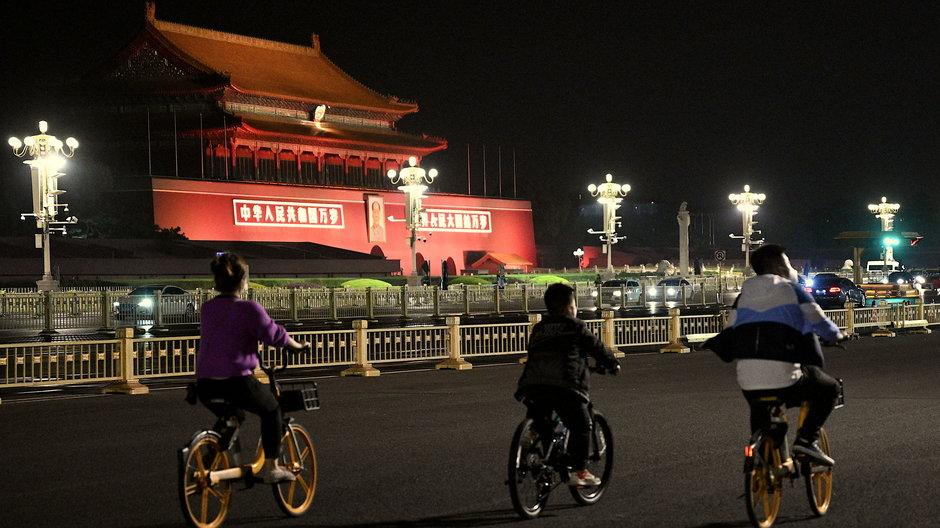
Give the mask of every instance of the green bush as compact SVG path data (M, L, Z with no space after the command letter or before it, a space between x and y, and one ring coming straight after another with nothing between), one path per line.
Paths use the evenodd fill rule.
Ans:
M342 287L354 289L377 288L388 288L393 286L390 283L376 279L361 278L357 279L347 280L341 284Z
M555 275L538 275L530 278L527 282L539 284L548 283L569 283L570 281L562 277Z
M486 285L493 284L493 282L482 277L474 276L459 276L448 279L449 285Z

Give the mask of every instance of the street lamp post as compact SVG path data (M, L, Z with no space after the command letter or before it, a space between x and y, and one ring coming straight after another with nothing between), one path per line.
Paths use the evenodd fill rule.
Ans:
M613 272L612 259L612 245L623 239L616 234L616 228L620 226L620 217L615 215L623 199L631 189L630 185L613 183L611 173L605 176L606 182L600 185L590 184L587 189L597 200L603 206L604 226L603 230L588 229L589 234L600 234L600 240L605 243L604 249L607 254L607 272Z
M761 231L753 228L757 222L753 220L753 216L757 213L758 206L766 199L765 193L751 193L749 185L744 185L744 193L735 193L729 194L729 200L736 205L738 210L742 212L742 235L728 235L732 238L742 239L742 245L741 247L745 257L745 273L750 268L749 257L749 253L752 245L759 245L763 243L764 239L756 240L752 240L752 235L761 233Z
M39 290L48 291L56 289L58 283L52 278L50 250L50 232L55 231L65 232L65 225L77 223L77 218L70 216L64 221L57 221L56 217L61 207L64 212L69 212L68 204L58 202L58 197L66 191L58 189L58 179L66 174L61 172L67 158L71 158L78 147L78 141L69 136L64 143L54 136L46 134L48 127L47 121L39 121L39 135L25 137L22 141L14 136L7 141L17 157L32 156L23 162L30 166L32 186L33 208L32 213L21 213L21 220L30 215L35 218L37 228L41 230L41 234L36 234L36 246L43 249L44 268L42 280L36 282Z
M397 188L405 194L406 204L405 216L406 228L411 231L409 242L411 253L411 273L409 283L416 286L419 282L417 273L416 252L417 232L423 224L422 214L423 210L421 202L424 193L427 189L425 183L432 184L438 173L436 169L425 170L416 166L417 161L415 157L409 157L409 166L401 169L400 174L392 169L388 171L387 175L393 185L402 184Z
M582 266L584 253L583 249L579 247L571 253L577 258L579 271L581 270Z
M893 230L893 219L895 215L899 210L901 204L893 203L887 203L886 197L882 196L880 204L868 204L869 211L875 214L876 218L881 219L881 228L883 232L888 232ZM887 267L888 262L894 262L893 251L893 247L889 244L883 244L884 248L883 269Z

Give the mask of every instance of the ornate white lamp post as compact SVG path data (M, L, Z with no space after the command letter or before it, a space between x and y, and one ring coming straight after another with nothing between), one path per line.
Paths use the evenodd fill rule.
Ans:
M32 213L21 213L21 220L30 215L35 218L37 228L41 229L41 234L36 234L37 246L43 248L44 265L43 278L36 283L41 291L55 290L58 281L53 280L51 272L50 243L50 231L66 232L64 225L77 222L77 218L70 216L64 221L57 221L56 217L61 207L64 212L68 212L68 204L58 203L58 197L66 191L58 189L58 179L65 175L61 170L65 164L65 158L71 158L78 147L78 141L71 137L67 138L63 146L63 142L54 136L46 134L48 127L47 122L39 121L40 134L26 137L22 141L14 136L7 141L17 157L32 156L23 163L30 165L32 186L33 208Z
M886 197L882 196L880 204L868 204L869 211L875 214L876 218L881 219L881 228L883 232L888 232L893 230L893 219L895 215L899 210L901 204L893 203L887 203ZM883 260L885 267L890 262L894 261L893 252L893 247L889 244L884 244L885 251Z
M405 194L406 204L405 218L406 226L411 232L409 243L411 250L411 284L416 285L418 281L416 258L416 252L417 232L423 224L421 201L424 193L427 189L425 183L432 184L438 173L436 169L425 170L416 166L417 161L415 157L409 157L409 166L401 169L400 173L390 169L387 174L392 184L396 185L401 184L398 188Z
M578 265L579 271L582 267L584 253L583 249L579 247L575 250L574 250L572 254L577 258L578 261Z
M620 217L616 216L616 211L623 199L631 189L630 185L613 183L611 173L605 176L606 182L599 185L590 184L587 189L603 207L604 227L601 231L589 229L588 234L600 234L600 240L605 243L604 249L607 254L608 263L607 268L609 272L613 272L612 259L612 245L623 239L616 234L616 228L620 226Z
M763 243L764 239L752 240L752 235L761 233L761 231L753 228L757 222L753 220L753 216L757 213L758 206L766 199L765 193L751 193L749 185L744 185L744 193L735 193L729 194L729 200L736 205L738 210L742 212L742 235L730 235L731 238L737 238L742 239L742 250L745 256L745 270L750 269L749 258L749 253L752 245L759 245Z

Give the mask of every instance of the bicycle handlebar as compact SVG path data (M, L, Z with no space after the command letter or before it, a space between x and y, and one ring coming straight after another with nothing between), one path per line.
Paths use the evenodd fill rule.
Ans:
M297 350L286 347L280 347L279 361L271 366L266 366L261 355L260 350L258 353L260 369L270 376L274 374L282 372L288 368L288 355L311 349L310 343L305 343L305 346L301 349Z

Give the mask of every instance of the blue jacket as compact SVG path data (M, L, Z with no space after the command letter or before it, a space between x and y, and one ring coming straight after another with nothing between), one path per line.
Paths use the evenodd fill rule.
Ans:
M767 359L824 367L824 359L814 333L828 340L834 341L840 336L840 330L824 313L809 294L804 291L801 286L779 276L770 274L755 276L745 281L730 319L733 329L732 347L734 359Z

